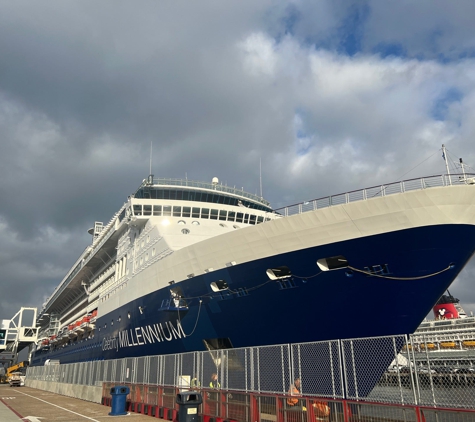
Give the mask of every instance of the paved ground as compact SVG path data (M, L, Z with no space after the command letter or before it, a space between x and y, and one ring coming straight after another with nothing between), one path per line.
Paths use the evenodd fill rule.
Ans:
M27 387L16 387L12 388L7 385L0 385L0 422L47 422L51 421L74 422L79 422L94 421L99 422L119 420L134 422L150 422L157 419L147 416L134 413L130 413L124 416L108 416L111 408L98 404L63 396L48 392Z

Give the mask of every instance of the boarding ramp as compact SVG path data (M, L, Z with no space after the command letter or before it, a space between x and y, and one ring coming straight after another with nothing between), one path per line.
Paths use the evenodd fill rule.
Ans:
M29 347L37 342L38 329L35 322L36 320L37 309L35 308L22 307L11 319L0 320L0 364L9 366L16 362L18 353L22 351L25 347Z

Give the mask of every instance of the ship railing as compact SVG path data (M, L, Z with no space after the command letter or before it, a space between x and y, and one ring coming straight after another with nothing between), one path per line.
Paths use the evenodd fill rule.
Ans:
M170 186L193 187L215 191L230 193L234 195L250 199L270 207L270 203L264 199L260 196L244 191L244 188L238 189L240 188L226 186L221 184L214 184L205 182L183 179L154 178L153 181L153 185L166 186ZM145 183L141 187L148 186L153 186Z
M293 215L337 205L347 204L353 202L368 200L374 198L412 191L421 190L436 187L456 186L463 184L475 184L475 174L453 174L449 175L445 174L412 179L376 186L325 197L320 198L307 201L276 209L275 211L285 216Z

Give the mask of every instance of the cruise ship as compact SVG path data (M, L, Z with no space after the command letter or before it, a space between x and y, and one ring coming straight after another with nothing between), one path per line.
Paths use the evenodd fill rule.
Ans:
M106 225L96 222L90 232L93 239L46 301L38 315L40 340L32 354L32 365L41 365L52 359L64 363L257 346L394 335L413 333L436 302L475 252L475 177L465 174L446 174L401 181L308 201L275 210L263 197L224 185L216 178L209 182L156 178L151 174L126 201ZM390 361L380 363L383 373ZM412 306L403 305L409 295Z
M466 313L460 304L460 300L451 295L448 290L437 302L433 309L434 319L423 321L411 337L410 342L402 348L403 353L410 353L417 364L425 365L429 360L433 367L442 367L459 368L464 367L475 368L475 317Z

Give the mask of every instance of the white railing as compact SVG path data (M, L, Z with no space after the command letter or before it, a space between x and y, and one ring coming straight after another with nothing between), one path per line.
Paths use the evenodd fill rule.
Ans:
M288 206L274 210L285 216L293 215L337 205L345 204L358 201L412 191L426 189L435 187L454 186L462 184L475 184L475 174L454 174L450 175L438 175L406 180L362 189L311 200Z

